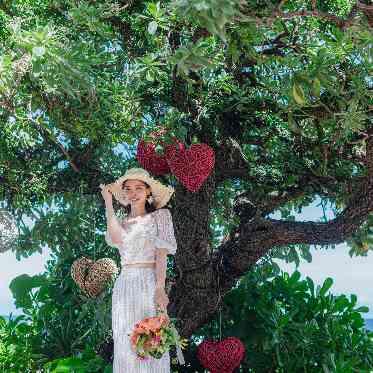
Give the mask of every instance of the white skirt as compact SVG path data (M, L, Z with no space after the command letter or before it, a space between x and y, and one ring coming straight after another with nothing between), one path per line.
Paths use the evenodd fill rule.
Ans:
M114 345L114 350L113 373L170 373L170 356L168 351L159 359L150 357L145 360L138 359L136 354L132 350L130 344L130 336L135 324L146 317L152 317L156 315L156 309L154 299L156 280L154 268L146 268L132 267L128 268L123 268L114 285L112 296L112 325Z

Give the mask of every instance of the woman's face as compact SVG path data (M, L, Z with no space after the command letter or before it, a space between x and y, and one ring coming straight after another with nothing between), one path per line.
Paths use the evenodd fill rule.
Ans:
M123 188L125 197L129 202L131 206L144 206L147 198L150 194L150 188L146 186L146 184L139 180L128 180L124 183Z

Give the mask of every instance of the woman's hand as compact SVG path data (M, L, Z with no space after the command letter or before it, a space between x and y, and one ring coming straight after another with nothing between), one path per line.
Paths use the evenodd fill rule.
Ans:
M101 192L102 196L106 203L112 201L112 194L109 190L109 186L108 185L100 184Z

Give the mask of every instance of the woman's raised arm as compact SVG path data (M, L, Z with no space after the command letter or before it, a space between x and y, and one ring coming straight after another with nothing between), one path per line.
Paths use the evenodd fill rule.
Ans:
M105 203L106 214L107 224L107 229L105 237L106 241L110 246L117 247L121 246L122 240L122 235L123 229L120 224L114 212L112 199L112 195L107 186L101 184L101 193L104 199Z

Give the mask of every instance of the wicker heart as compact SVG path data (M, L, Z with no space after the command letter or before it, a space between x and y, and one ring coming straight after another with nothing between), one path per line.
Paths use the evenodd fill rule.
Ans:
M202 342L198 347L197 352L197 356L202 365L212 373L232 373L240 365L245 353L245 348L241 340L235 337L229 337L221 341L216 342L208 340Z
M206 144L202 143L200 144L192 144L189 149L180 149L170 148L165 153L167 161L171 171L180 182L189 190L193 192L198 191L210 173L214 166L215 162L215 154L213 149Z
M114 276L118 274L118 269L116 264L111 258L103 258L96 261L83 257L74 261L71 268L71 275L76 284L90 297L96 297L103 291L107 284Z
M156 144L152 142L145 142L144 140L140 140L137 149L137 159L141 166L145 169L151 173L155 175L163 175L169 173L170 171L165 155L166 154L160 154L156 152ZM164 149L164 153L171 151L178 148L183 150L184 145L176 139L174 144L169 144L161 143Z

